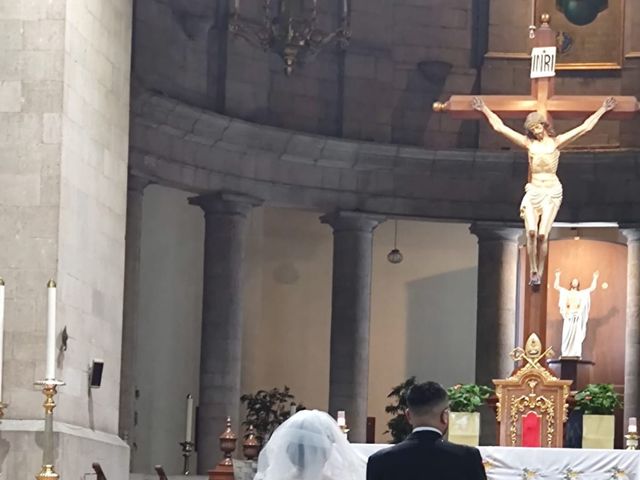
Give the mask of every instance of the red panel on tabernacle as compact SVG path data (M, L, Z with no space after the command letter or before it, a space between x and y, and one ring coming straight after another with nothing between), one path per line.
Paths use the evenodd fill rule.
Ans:
M541 417L532 411L522 417L522 441L521 445L524 447L541 447Z

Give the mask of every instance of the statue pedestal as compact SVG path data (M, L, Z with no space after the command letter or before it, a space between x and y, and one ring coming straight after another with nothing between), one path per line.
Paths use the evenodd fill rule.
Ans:
M585 360L580 358L568 357L561 357L557 359L551 359L547 361L549 368L553 371L555 375L564 380L572 380L573 382L571 389L574 391L580 390L590 383L591 371L591 367L595 365L594 361Z

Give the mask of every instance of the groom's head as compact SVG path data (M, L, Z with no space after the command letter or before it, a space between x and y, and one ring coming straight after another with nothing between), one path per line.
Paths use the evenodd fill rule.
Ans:
M408 415L408 419L414 428L426 426L436 428L444 434L448 426L448 396L446 390L438 383L429 381L424 383L417 384L411 387L407 394Z

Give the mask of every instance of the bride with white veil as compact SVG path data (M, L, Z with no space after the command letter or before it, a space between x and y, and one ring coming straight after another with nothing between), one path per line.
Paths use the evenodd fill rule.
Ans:
M364 480L366 476L366 459L357 453L346 439L335 420L327 413L316 410L303 410L295 414L277 428L259 455L257 475L254 480Z

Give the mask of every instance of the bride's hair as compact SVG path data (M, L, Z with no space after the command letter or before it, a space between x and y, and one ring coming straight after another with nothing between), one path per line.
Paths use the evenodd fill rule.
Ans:
M315 480L320 479L339 480L364 479L366 459L358 455L345 438L334 419L327 414L316 410L304 410L295 414L276 429L260 455L256 480Z

